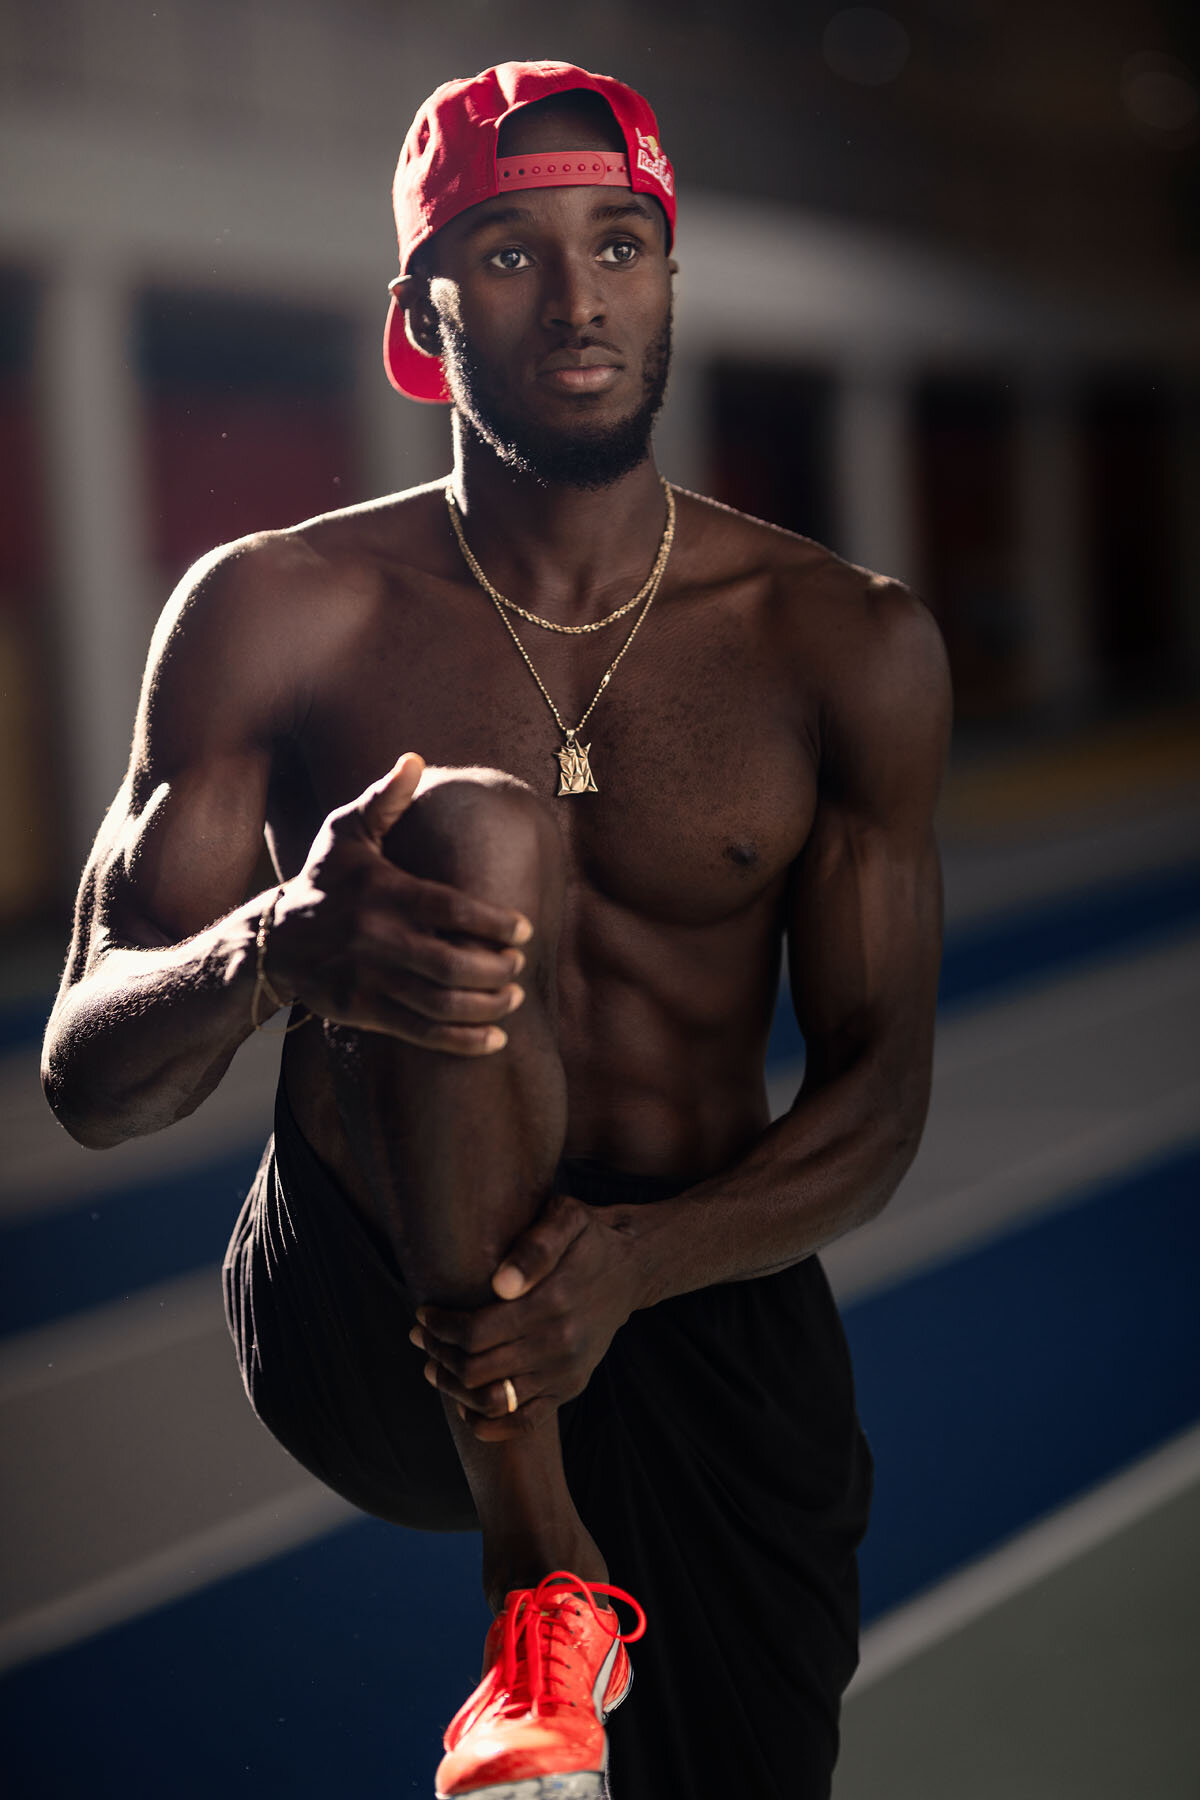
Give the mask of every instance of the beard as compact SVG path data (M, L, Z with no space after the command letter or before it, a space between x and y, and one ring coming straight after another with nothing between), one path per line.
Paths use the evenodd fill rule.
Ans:
M454 405L466 427L491 448L504 465L546 486L555 484L596 491L612 485L643 463L649 455L651 430L664 399L670 362L672 317L669 309L661 329L646 349L642 367L642 396L634 411L614 424L590 427L584 420L569 429L555 428L518 416L497 388L460 327L444 320L441 333L444 370Z

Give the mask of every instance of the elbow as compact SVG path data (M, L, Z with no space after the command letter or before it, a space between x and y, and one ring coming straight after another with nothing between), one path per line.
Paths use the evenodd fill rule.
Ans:
M166 1085L159 1075L141 1086L132 1085L115 1090L113 1082L102 1079L95 1062L50 1055L44 1057L41 1074L43 1091L52 1112L69 1135L87 1150L106 1150L162 1130L196 1109L215 1081L196 1090Z
M923 1135L929 1104L929 1084L910 1080L887 1083L886 1091L879 1094L872 1109L874 1152L876 1179L867 1185L873 1189L873 1201L866 1215L867 1219L874 1217L884 1209L916 1159Z
M899 1068L893 1061L884 1078L888 1100L885 1109L887 1135L894 1154L906 1169L916 1156L924 1130L929 1108L931 1092L931 1065L927 1059L906 1058Z
M114 1148L128 1140L128 1135L115 1131L94 1119L86 1119L61 1112L56 1114L64 1128L72 1138L84 1148L95 1151Z
M42 1089L50 1109L64 1130L81 1146L93 1150L113 1149L135 1133L122 1129L116 1108L97 1103L98 1097L85 1081L70 1079L62 1057L57 1057L48 1051L43 1058L41 1069Z
M92 1110L73 1105L43 1079L43 1087L48 1103L58 1122L73 1140L88 1149L97 1150L112 1148L125 1141L125 1134L114 1129L112 1119Z

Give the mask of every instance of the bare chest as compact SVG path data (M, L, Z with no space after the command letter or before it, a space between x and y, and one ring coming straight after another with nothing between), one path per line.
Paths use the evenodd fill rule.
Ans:
M685 598L651 612L623 655L629 620L583 636L556 635L517 621L524 658L486 597L469 595L461 605L421 603L378 613L321 675L300 749L304 777L281 797L289 825L305 847L323 818L384 773L404 750L417 750L429 763L499 767L525 781L554 811L578 883L650 920L690 927L712 925L742 910L776 883L804 845L816 807L816 783L808 698L755 620L705 599L690 608ZM583 761L574 764L574 792L563 795L562 753L571 729L595 787L582 780Z

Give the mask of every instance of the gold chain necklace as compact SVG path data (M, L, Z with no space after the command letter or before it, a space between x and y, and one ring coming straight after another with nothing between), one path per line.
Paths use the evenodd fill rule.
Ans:
M496 603L544 629L566 635L581 635L598 631L625 615L639 605L658 582L670 547L665 532L654 564L646 581L634 597L603 618L583 625L564 625L547 619L525 608L501 593L488 580L467 544L458 507L451 488L444 489L455 534L464 558L477 581ZM667 482L660 477L670 507L671 496Z
M467 546L449 487L445 491L455 535L469 570L490 599L534 679L564 737L564 747L554 753L559 763L559 784L556 797L598 791L589 760L590 745L577 742L577 735L590 715L645 618L660 585L673 542L675 526L675 505L672 491L664 479L663 484L667 508L666 525L650 579L633 601L619 610L627 613L644 595L644 605L620 650L609 666L591 700L574 728L567 727L504 609L511 604L492 587ZM514 606L514 610L549 628L576 632L594 629L610 621L606 619L584 627L557 627Z

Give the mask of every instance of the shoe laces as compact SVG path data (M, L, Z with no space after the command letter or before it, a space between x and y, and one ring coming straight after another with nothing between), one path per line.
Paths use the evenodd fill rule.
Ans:
M574 1668L565 1606L547 1606L547 1600L562 1601L565 1588L583 1599L602 1628L617 1642L634 1643L646 1632L646 1616L640 1604L622 1588L602 1583L586 1583L570 1572L556 1571L543 1578L535 1589L519 1589L509 1595L505 1611L502 1643L504 1688L511 1697L503 1711L530 1711L536 1716L555 1701L575 1704L563 1691L569 1684L565 1672ZM601 1593L630 1605L636 1616L635 1629L622 1634L614 1613L611 1625L594 1597ZM525 1680L520 1679L523 1662Z

